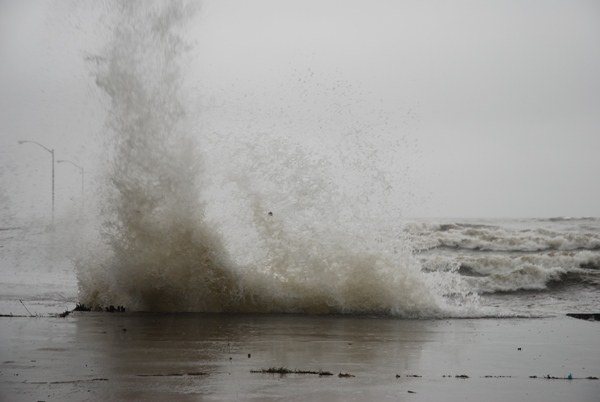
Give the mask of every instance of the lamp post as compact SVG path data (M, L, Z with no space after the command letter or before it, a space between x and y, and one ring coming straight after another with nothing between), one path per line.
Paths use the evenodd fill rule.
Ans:
M35 141L29 140L20 140L19 139L18 144L31 143L37 145L45 150L51 154L52 160L52 227L54 227L54 220L55 200L55 188L54 181L55 183L54 156L54 149L50 149L47 147Z
M81 202L82 208L83 210L84 202L84 168L81 166L69 160L58 160L55 162L60 163L68 163L79 169L81 176Z

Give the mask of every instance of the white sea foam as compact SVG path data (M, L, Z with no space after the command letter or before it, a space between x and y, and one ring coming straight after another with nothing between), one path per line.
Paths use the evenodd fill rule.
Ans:
M468 283L472 291L477 293L516 292L523 290L548 290L576 285L580 286L597 287L600 282L600 253L589 240L597 237L599 231L587 229L575 233L574 228L556 227L549 229L525 229L495 226L486 228L486 231L494 233L493 240L484 240L490 246L482 247L469 247L464 245L476 243L482 245L479 233L474 237L472 230L462 231L451 235L464 240L461 247L448 247L440 246L438 241L440 236L445 236L449 226L426 225L429 230L411 228L410 231L415 238L415 242L421 245L418 257L424 270L428 272L459 272ZM530 249L525 240L520 247L517 242L513 250L505 246L523 233L550 233L552 238L573 238L584 239L575 246L566 250ZM541 239L538 243L549 244L548 239ZM465 226L461 224L452 224L453 228ZM591 245L592 249L582 248Z
M587 250L600 250L600 234L596 228L584 232L579 228L573 231L555 230L545 227L521 229L509 228L483 224L452 223L448 224L415 224L409 226L408 230L416 237L417 244L420 249L445 248L486 251L526 252L555 250L560 251Z
M525 264L512 271L508 272L500 272L484 277L471 277L466 280L480 293L511 292L522 290L541 290L546 289L548 282L558 280L568 272L564 269L559 267L549 268L545 268L529 264Z

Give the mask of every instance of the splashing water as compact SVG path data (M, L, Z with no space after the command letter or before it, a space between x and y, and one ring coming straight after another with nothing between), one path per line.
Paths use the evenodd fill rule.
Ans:
M111 107L108 122L110 164L104 189L102 251L77 263L80 301L89 305L124 305L133 310L174 311L386 314L415 317L470 314L477 309L477 296L468 292L455 271L423 273L401 228L400 212L394 197L398 181L366 132L345 133L334 147L312 143L280 133L246 133L242 138L219 133L216 147L205 149L198 144L189 104L182 101L183 75L181 68L190 49L180 33L195 11L183 3L155 4L128 2L121 5L122 19L97 73L97 84L110 97ZM386 147L390 156L398 149Z

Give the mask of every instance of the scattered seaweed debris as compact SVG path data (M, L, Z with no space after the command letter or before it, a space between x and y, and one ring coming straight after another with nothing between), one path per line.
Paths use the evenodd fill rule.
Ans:
M77 303L75 308L71 311L89 312L92 311L101 312L101 311L113 313L114 312L125 312L126 308L120 305L116 306L112 305L106 306L97 305L92 307L84 304L85 303Z
M571 374L565 377L559 377L548 375L543 376L539 377L536 375L529 376L530 379L538 379L561 380L598 380L599 378L594 376L582 377L573 377Z
M125 308L122 306L118 306L116 307L111 305L111 306L104 308L100 306L96 306L93 310L92 308L82 303L77 303L74 309L70 310L67 310L62 313L53 315L51 316L57 317L64 318L71 314L71 313L76 311L81 312L97 311L116 312L125 312Z
M75 307L72 311L91 311L91 308L82 303L77 303Z
M307 370L302 370L294 369L294 370L283 367L275 368L277 367L272 367L267 369L252 370L249 372L253 373L274 374L286 375L289 374L306 374L324 376L333 376L333 373L326 371L321 370L317 371Z
M355 375L348 373L341 373L341 371L338 375L339 378L351 378L355 377Z
M69 380L61 381L49 381L31 382L25 381L26 384L44 385L48 385L53 384L51 385L60 384L74 384L90 382L105 381L110 381L106 378L92 378L90 379Z
M121 306L118 306L116 307L112 305L109 306L104 309L106 310L104 311L112 313L115 312L125 312L125 307Z
M583 320L590 321L600 321L600 313L568 313L567 316L570 317Z
M138 377L174 377L193 376L204 376L209 374L205 372L190 372L188 373L169 373L147 374L137 374Z

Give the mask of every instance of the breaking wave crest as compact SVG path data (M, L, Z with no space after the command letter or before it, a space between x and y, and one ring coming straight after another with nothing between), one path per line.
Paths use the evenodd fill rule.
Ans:
M415 224L406 226L408 231L414 239L414 243L419 245L417 256L425 272L456 272L463 276L471 290L479 294L506 293L526 291L559 291L573 286L597 289L600 285L600 255L598 248L600 240L597 222L589 219L584 220L561 220L499 222L495 225L460 223L436 224Z
M477 295L469 291L457 272L424 273L400 227L398 208L385 196L395 181L385 169L363 155L367 148L373 158L374 147L361 140L344 142L341 149L316 148L280 133L262 134L257 138L230 144L223 133L224 148L201 149L197 136L203 133L193 124L195 115L181 99L184 60L190 48L180 33L195 10L183 3L124 2L115 35L98 67L97 84L109 96L111 107L108 120L110 161L103 193L102 245L78 264L80 302L90 305L123 305L138 311L254 312L386 314L410 317L427 317L478 314ZM202 163L207 160L220 162L218 167Z
M578 230L568 231L551 230L546 227L532 228L517 230L500 227L494 225L457 223L449 223L436 225L425 225L413 224L409 229L412 233L420 238L419 248L423 250L449 248L447 249L480 251L511 252L569 251L586 250L596 251L600 249L600 235L594 228L587 231ZM565 222L565 220L552 220L551 222ZM597 223L593 220L588 219L591 223Z

